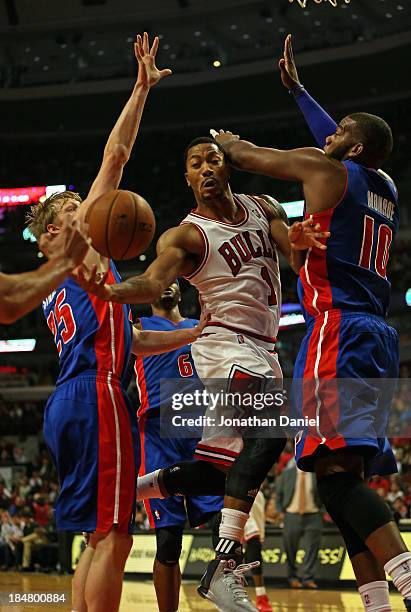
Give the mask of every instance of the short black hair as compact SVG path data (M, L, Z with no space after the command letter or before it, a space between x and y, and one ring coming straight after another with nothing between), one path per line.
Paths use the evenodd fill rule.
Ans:
M391 153L393 148L393 138L391 129L385 120L378 116L372 114L361 112L350 114L349 118L355 122L354 132L364 145L364 150L358 158L359 162L369 167L377 169L387 160Z
M198 137L194 139L189 143L184 152L184 167L186 167L186 164L189 150L195 146L202 144L212 144L217 145L217 146L223 154L224 154L217 142L216 142L214 138L206 136L202 136L204 137Z

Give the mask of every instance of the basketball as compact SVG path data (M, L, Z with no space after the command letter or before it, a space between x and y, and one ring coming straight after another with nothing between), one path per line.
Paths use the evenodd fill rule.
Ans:
M141 254L150 246L155 230L155 220L153 212L146 200L138 194L124 190L112 190L95 200L88 209L85 220L89 225L89 234L94 248L102 255L117 260L125 260L133 258Z

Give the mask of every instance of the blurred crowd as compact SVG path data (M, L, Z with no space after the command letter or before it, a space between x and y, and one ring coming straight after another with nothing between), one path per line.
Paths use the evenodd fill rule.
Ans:
M33 462L28 457L24 448L24 437L21 443L15 443L3 439L0 446L0 570L47 571L59 569L58 547L53 508L58 495L59 486L53 464L38 436L38 455ZM393 511L396 520L405 524L407 519L411 519L411 438L394 438L392 442L398 469L398 474L388 477L373 477L369 484L382 496ZM263 490L266 500L266 523L274 527L284 527L284 513L278 510L276 500L276 483L281 473L293 464L293 448L290 441L278 464L274 466L263 485ZM137 534L149 529L148 519L142 503L137 505L135 532ZM2 468L11 468L11 477L7 481L3 475ZM329 516L323 511L324 525L333 523Z
M0 445L0 566L2 570L17 569L24 571L39 569L46 571L56 568L58 560L58 548L53 507L58 495L59 487L54 468L47 451L42 451L34 463L28 461L23 446L3 440ZM9 466L11 475L7 480L2 474L1 466Z

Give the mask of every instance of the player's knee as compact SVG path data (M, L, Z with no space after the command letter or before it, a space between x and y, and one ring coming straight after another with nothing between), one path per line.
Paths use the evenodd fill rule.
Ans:
M361 477L354 473L348 472L341 472L318 478L318 493L329 514L337 524L341 522L348 523L363 542L377 529L393 520L392 514L388 506L375 491L369 488Z
M361 477L364 470L364 460L362 456L358 454L353 454L342 451L333 451L332 453L318 457L315 462L315 471L318 478L325 476L331 475L336 473L347 472Z
M177 494L184 495L224 495L225 490L226 476L224 473L214 467L211 463L203 461L192 461L190 462L179 462L162 470L162 482L167 492L171 495Z
M254 499L262 483L273 464L277 462L279 457L284 449L286 443L286 439L270 438L266 439L260 438L245 438L244 443L243 450L237 458L227 476L226 495L249 502Z
M169 566L173 566L178 563L182 547L182 536L183 530L181 527L173 526L161 527L156 529L156 538L157 546L156 557L157 561L163 565Z
M132 536L127 533L119 532L114 526L110 531L103 535L103 536L99 541L97 545L98 549L108 555L112 555L124 561L128 556L131 550L133 541Z

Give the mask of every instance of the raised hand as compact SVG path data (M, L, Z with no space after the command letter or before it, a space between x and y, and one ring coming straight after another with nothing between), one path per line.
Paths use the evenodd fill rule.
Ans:
M284 48L283 57L279 61L279 67L283 85L289 90L295 91L301 88L302 86L299 79L292 48L292 38L290 33L286 38Z
M143 37L141 35L137 35L136 43L134 43L134 48L135 56L137 60L139 69L138 72L137 84L149 88L153 87L157 83L163 78L172 74L172 70L168 69L159 70L156 65L155 61L160 39L156 35L150 49L149 44L148 32L144 32Z
M291 246L294 250L305 250L315 246L321 250L326 250L326 245L319 239L327 239L331 234L327 231L325 232L321 231L321 226L313 220L312 216L309 218L302 222L296 222L291 225L288 231L288 234Z
M63 224L61 230L58 234L53 236L50 233L42 234L39 241L39 248L49 259L64 258L69 261L69 267L73 269L80 265L83 261L89 249L91 242L86 236L88 226L84 223L82 229L78 220L66 220Z

